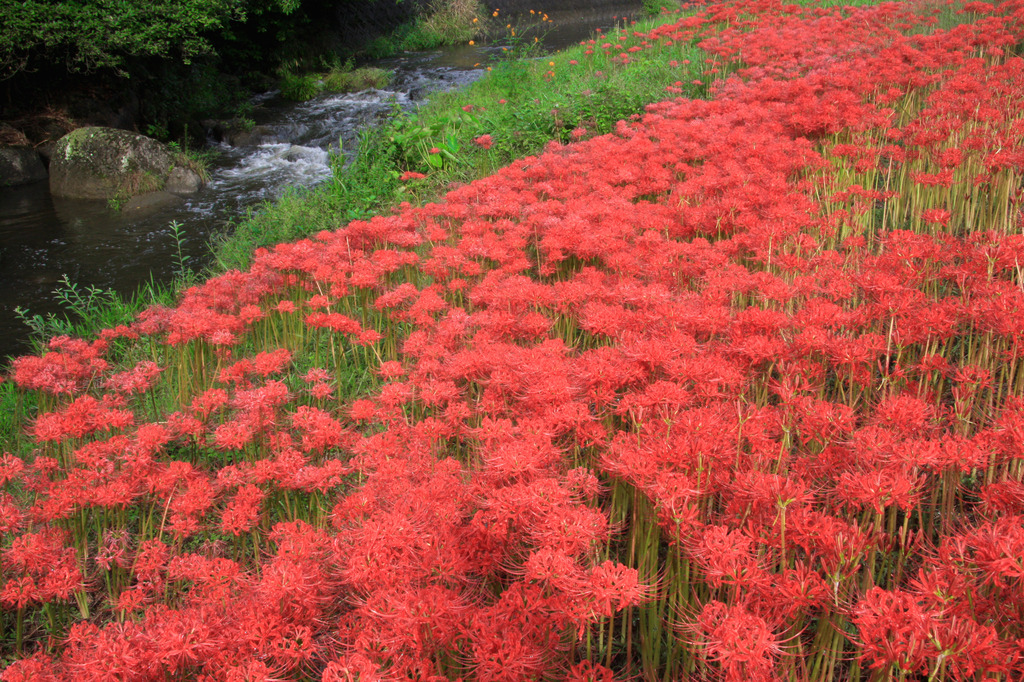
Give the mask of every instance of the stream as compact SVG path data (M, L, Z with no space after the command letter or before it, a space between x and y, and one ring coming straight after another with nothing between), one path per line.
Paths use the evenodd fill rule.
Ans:
M395 73L385 89L321 96L301 104L284 100L273 91L252 98L254 133L245 144L211 143L218 153L210 168L210 181L203 189L179 203L146 209L115 211L105 201L52 198L46 181L0 190L0 357L30 352L29 329L16 312L19 308L33 315L65 314L54 292L70 281L84 294L91 287L130 295L148 282L163 284L172 281L183 260L195 270L208 262L210 240L259 204L277 199L292 188L310 188L330 177L332 157L353 152L360 131L385 121L399 107L409 110L431 92L467 86L486 72L479 66L493 60L500 47L468 45L421 53L407 53L370 64ZM546 49L561 49L588 37L592 29L612 27L616 17L636 10L637 2L602 7L600 12L580 11L552 16L554 29L543 38Z

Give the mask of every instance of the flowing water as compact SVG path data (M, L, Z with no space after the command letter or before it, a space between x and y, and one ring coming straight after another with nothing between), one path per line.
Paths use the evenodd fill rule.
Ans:
M46 181L0 190L0 357L28 351L28 329L15 312L19 307L33 314L64 314L53 292L70 280L82 291L91 286L129 295L147 282L165 283L172 280L184 259L191 266L201 265L209 255L209 240L250 209L279 197L291 188L315 186L330 176L332 157L354 149L359 132L388 118L398 106L407 109L433 91L455 88L471 83L485 72L478 66L493 58L499 47L463 46L426 53L409 53L373 64L395 72L386 89L319 97L304 103L286 102L270 92L253 99L255 128L245 144L214 143L218 155L212 166L210 182L196 194L171 204L115 211L105 201L60 199L50 196ZM600 11L553 14L554 30L544 38L547 48L558 49L586 38L592 28L612 25L615 15L636 9L636 3L603 6Z

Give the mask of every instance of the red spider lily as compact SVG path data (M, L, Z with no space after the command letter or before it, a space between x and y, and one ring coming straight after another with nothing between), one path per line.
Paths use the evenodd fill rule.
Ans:
M1024 483L1013 481L1002 481L989 484L979 492L982 502L982 507L991 514L1016 515L1024 514Z
M701 564L709 582L715 586L726 584L742 588L751 587L767 579L767 574L760 566L754 553L752 539L738 530L729 531L719 526L713 526L706 529L700 537L695 539L690 552Z
M258 433L253 424L243 420L236 420L218 426L213 434L213 440L216 447L224 451L235 450L242 450L252 442Z
M86 395L75 399L61 411L40 415L33 426L33 434L40 442L57 441L69 438L80 439L99 430L123 429L134 424L134 415L129 411L121 408L121 402L112 396L102 400Z
M582 599L599 615L609 617L627 607L641 604L649 597L649 588L640 582L636 570L608 561L593 568L580 590Z
M23 520L23 515L19 505L16 502L13 497L6 493L0 493L0 536L9 533L21 527Z
M613 671L598 664L595 664L589 661L583 661L571 667L565 678L565 682L611 682L615 679Z
M25 462L10 453L4 453L0 458L0 485L5 485L10 481L20 479L25 468Z
M323 682L364 682L377 682L383 679L377 666L366 656L357 653L329 662L325 668L322 676Z
M358 322L340 313L312 313L307 315L305 321L308 326L328 329L334 332L346 334L357 334L362 331Z
M742 604L728 605L721 602L713 601L704 606L695 626L703 639L703 643L707 648L707 655L719 664L726 680L771 680L775 661L781 653L780 643L767 622L748 611Z
M26 606L44 601L36 582L31 576L23 576L17 579L9 578L0 593L0 604L11 609L24 609Z
M286 678L280 676L281 672L269 666L265 662L257 660L250 660L245 662L228 666L223 670L223 679L227 682L283 682Z
M330 379L330 374L328 370L321 368L312 368L303 377L303 381L310 383L325 382Z
M240 488L228 504L221 516L221 528L223 532L235 535L251 530L260 520L262 505L265 495L264 491L253 485L245 485Z
M219 410L227 404L229 398L228 394L225 390L217 388L211 388L194 398L190 406L192 413L201 420L205 421L215 412Z
M83 587L83 577L79 569L75 549L64 545L66 538L61 534L50 530L37 533L27 533L15 538L11 544L3 553L5 574L21 576L8 578L0 597L0 601L9 608L21 609L32 603L44 603L54 600L67 600Z
M123 529L118 531L107 531L104 535L102 545L94 558L95 562L105 570L111 570L112 564L123 569L127 569L131 567L130 549L131 539L127 532Z
M294 411L292 418L292 424L302 435L302 448L304 452L320 451L340 445L345 435L343 427L326 412L313 407L301 406Z
M53 394L73 394L78 392L90 381L107 369L108 363L102 357L107 345L104 341L89 342L65 337L55 337L48 344L49 351L40 357L28 356L15 359L13 363L13 380L21 387Z
M913 672L927 669L927 647L929 627L929 615L913 601L910 595L902 592L890 593L876 587L870 590L859 603L854 614L854 621L864 639L862 656L871 667L888 669L893 668L905 672Z
M30 657L20 659L13 662L2 672L2 679L6 682L56 682L60 679L55 673L56 666L50 656L38 653Z
M169 548L157 538L140 544L133 568L140 583L156 586L162 584L165 566L169 556Z
M882 514L886 506L893 505L908 512L919 504L926 481L924 476L915 476L909 471L893 468L859 473L845 472L840 475L837 485L836 495L841 499L849 502L857 509L866 506L873 507L877 514Z
M127 394L142 393L148 391L163 370L156 363L149 361L142 361L131 370L111 375L105 382L105 387Z

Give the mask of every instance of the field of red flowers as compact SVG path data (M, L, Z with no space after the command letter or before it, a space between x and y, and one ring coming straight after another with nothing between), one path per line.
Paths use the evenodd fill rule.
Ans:
M620 60L652 59L667 41L698 41L721 76L708 101L665 100L611 134L548 150L423 205L259 253L251 270L226 274L187 291L175 309L154 309L93 341L53 338L47 353L15 360L9 379L42 407L28 424L33 453L0 458L0 654L4 680L458 680L468 681L1021 679L1024 674L1024 241L1019 200L1024 169L1024 1L821 9L744 0L712 6L646 34L611 35L592 49L621 51ZM344 379L369 366L373 381L356 396Z

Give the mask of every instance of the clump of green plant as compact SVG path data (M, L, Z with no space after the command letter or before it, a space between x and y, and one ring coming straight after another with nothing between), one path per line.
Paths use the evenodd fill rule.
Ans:
M284 67L280 72L280 86L281 96L289 100L300 102L310 100L321 92L321 85L319 77L313 73L295 73Z
M195 283L198 278L198 274L191 268L190 262L190 256L186 253L184 248L187 240L183 225L177 221L170 221L168 228L175 243L175 252L174 256L175 270L175 278L178 283L182 285L190 285Z
M411 24L407 24L386 35L378 36L373 39L363 48L362 53L366 57L373 60L388 58L402 51L402 38L411 28Z
M682 4L677 0L642 0L643 11L648 15L653 16L664 13L677 11Z
M375 67L362 67L353 69L350 61L343 66L334 68L321 77L322 91L335 93L340 92L357 92L362 90L383 88L390 80L392 74L388 71Z
M528 61L539 56L546 51L544 47L544 40L553 28L553 23L546 12L530 10L513 18L507 19L500 16L500 10L495 10L489 23L487 39L494 44L502 46L500 60L506 64L516 62L526 67Z
M473 22L480 16L485 16L485 9L475 0L455 0L451 2L443 2L439 0L433 0L429 5L426 14L415 23L413 31L407 36L405 49L414 50L435 48L442 45L464 43L475 37L479 29L479 21Z
M123 296L112 290L89 285L83 286L73 281L65 273L52 293L54 300L65 313L34 313L20 306L15 308L15 314L31 331L31 341L38 349L42 349L47 341L54 336L88 337L97 334L100 330L130 323L145 308L154 304L168 304L174 301L173 291L169 288L159 286L151 282L144 285L139 293L133 296Z
M155 139L162 141L166 141L169 139L170 135L169 131L165 124L161 122L155 122L149 124L146 128L146 135Z
M458 136L450 132L465 126L479 126L479 117L470 110L466 111L454 109L444 115L421 121L417 115L396 117L389 127L389 140L394 143L395 159L401 168L418 172L427 172L460 162L459 152L462 145Z
M311 72L298 74L284 68L281 72L280 88L282 97L295 101L306 101L323 93L354 92L374 88L382 88L390 81L391 73L383 69L372 67L354 68L350 60L341 66L335 66L325 73Z
M234 117L229 120L228 124L232 130L250 131L254 128L256 124L254 117L255 107L251 101L244 101L237 105L234 113Z
M171 142L167 144L174 153L176 164L190 170L198 175L205 184L210 178L210 167L213 160L216 156L216 151L209 148L196 149L185 143Z
M475 38L484 31L486 23L480 18L488 16L486 8L476 0L456 0L449 2L438 0L432 0L422 15L414 21L400 27L390 34L375 38L364 51L370 58L379 59L404 51L418 51L435 49L444 45L452 45L463 44Z

